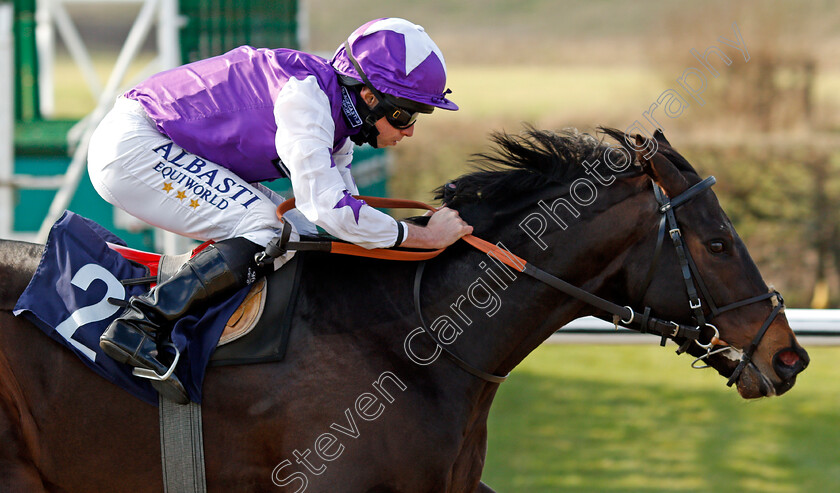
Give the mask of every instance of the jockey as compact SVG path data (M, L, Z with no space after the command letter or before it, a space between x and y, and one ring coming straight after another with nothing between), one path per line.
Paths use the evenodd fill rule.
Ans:
M257 49L245 45L221 55L156 74L121 96L94 132L90 142L88 166L92 183L103 199L150 224L187 237L216 242L196 255L173 277L140 296L132 297L123 314L101 335L100 346L114 360L165 375L173 361L158 345L168 340L174 322L189 311L209 306L215 300L228 296L268 272L254 260L284 228L274 211L283 198L258 182L286 177L291 181L299 214L286 214L293 227L292 239L315 230L314 224L341 239L369 248L395 247L444 248L472 230L453 210L444 208L434 213L425 227L398 221L353 197L358 191L350 172L354 143L387 148L413 135L417 116L437 109L458 110L447 97L445 61L439 49L421 27L396 17L364 23L338 48L331 61L290 49ZM187 402L186 391L173 372L168 379L151 381L157 390L175 402ZM275 269L288 259L288 253L274 261Z

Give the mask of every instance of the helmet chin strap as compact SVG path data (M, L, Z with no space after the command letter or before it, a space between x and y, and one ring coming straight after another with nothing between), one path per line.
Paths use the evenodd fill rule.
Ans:
M368 106L362 98L358 88L353 88L357 98L356 109L363 122L359 132L350 136L351 141L360 146L366 143L370 145L374 148L378 148L377 139L379 133L375 126L375 124L378 119L375 114Z
M378 148L378 144L377 139L378 135L378 131L374 126L374 128L363 129L359 133L350 136L351 141L355 144L360 146L366 143L374 148Z

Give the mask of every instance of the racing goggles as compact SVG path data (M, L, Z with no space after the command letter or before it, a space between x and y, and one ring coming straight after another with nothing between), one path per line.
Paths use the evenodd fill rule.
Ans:
M407 129L414 125L419 114L419 112L412 112L396 105L389 101L387 97L379 101L377 105L383 105L384 115L389 124L396 129L402 130Z

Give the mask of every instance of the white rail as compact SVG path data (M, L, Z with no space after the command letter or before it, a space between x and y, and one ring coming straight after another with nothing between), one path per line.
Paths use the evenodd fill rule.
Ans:
M797 335L811 335L840 336L840 309L827 309L823 310L786 308L784 312L791 327ZM616 332L612 324L594 317L584 317L568 324L562 328L561 332L595 333L606 332ZM621 328L620 332L625 331ZM635 333L628 330L629 333Z

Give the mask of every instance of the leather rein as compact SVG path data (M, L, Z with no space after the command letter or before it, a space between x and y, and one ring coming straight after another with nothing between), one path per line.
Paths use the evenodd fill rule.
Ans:
M650 306L639 313L629 306L621 306L575 286L536 267L500 246L471 235L466 235L461 238L472 246L518 272L528 275L570 296L612 315L613 323L639 332L661 335L661 346L668 339L685 338L686 342L679 348L678 353L686 350L692 341L708 351L695 362L721 351L729 349L729 345L719 338L719 331L708 322L718 314L776 296L778 303L750 345L743 353L741 361L727 384L732 385L746 366L770 325L784 305L781 296L775 291L753 297L718 308L714 303L684 242L673 211L716 183L712 175L672 199L668 198L654 182L654 190L662 217L653 261L643 284L646 291L651 281L664 238L666 227L678 254L696 326L689 326L651 316ZM419 262L414 279L414 305L423 329L441 351L461 369L483 380L493 383L502 383L509 375L498 375L481 370L468 363L449 350L429 328L422 314L420 291L426 260L436 257L445 250L365 249L354 244L338 241L289 241L291 227L284 221L283 235L272 240L266 250L269 257L276 257L287 251L317 251L371 258ZM355 197L374 207L393 208L412 208L436 211L434 207L418 201L362 196ZM295 198L290 198L277 207L277 216L282 220L284 214L295 207ZM711 327L715 334L707 345L699 341L702 327ZM695 285L699 286L712 314L706 319ZM713 352L713 346L724 346Z

